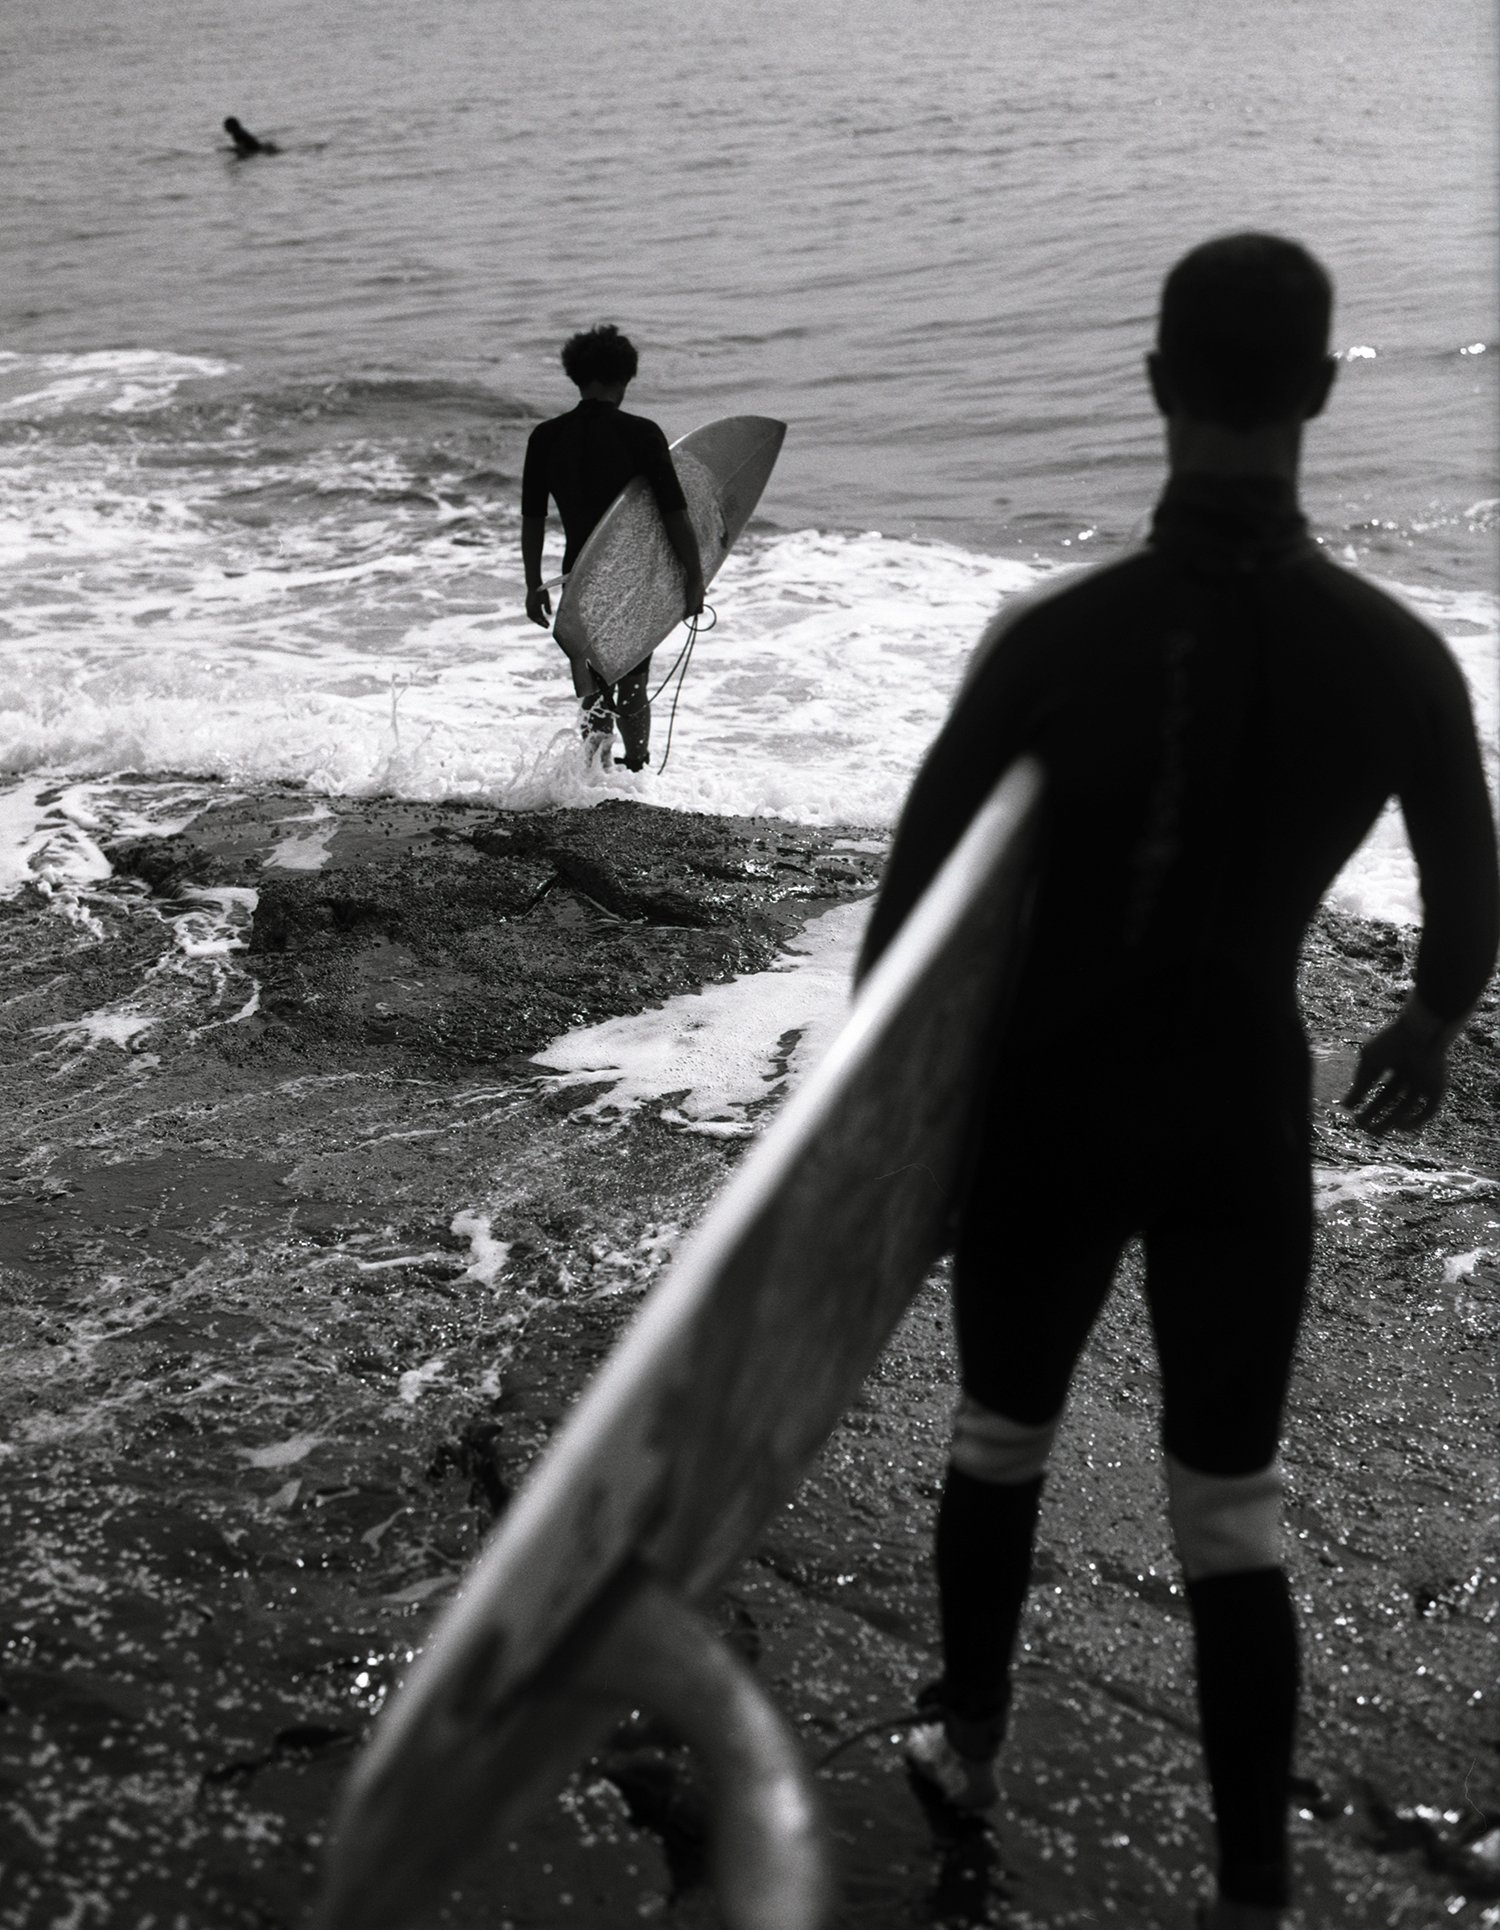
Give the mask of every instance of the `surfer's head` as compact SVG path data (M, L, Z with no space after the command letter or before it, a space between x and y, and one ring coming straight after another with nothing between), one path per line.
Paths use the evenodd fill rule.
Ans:
M1334 288L1327 272L1309 252L1294 242L1269 234L1246 232L1217 237L1193 249L1174 266L1163 285L1156 352L1149 362L1153 391L1162 410L1245 433L1279 422L1299 422L1317 414L1326 398L1335 367L1327 354Z
M263 152L275 152L274 147L270 144L262 142L245 128L235 116L228 116L223 123L225 131L230 135L238 155L243 157Z
M637 352L631 342L612 324L601 324L589 330L574 334L566 343L561 352L562 365L568 377L581 391L595 385L605 388L623 390L635 376L638 366Z

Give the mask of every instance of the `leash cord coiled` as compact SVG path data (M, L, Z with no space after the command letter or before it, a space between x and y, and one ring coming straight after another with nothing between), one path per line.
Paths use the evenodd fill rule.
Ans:
M658 775L665 771L670 754L676 712L694 647L701 629L710 630L716 626L717 614L711 605L705 604L704 608L710 620L706 625L700 624L700 617L696 614L687 617L687 638L678 656L654 692L649 693L648 702L655 702L676 675L677 683L669 716L667 739L661 762L657 767Z

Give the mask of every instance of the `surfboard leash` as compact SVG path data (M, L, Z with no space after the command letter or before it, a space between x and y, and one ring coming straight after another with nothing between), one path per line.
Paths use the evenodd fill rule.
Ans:
M893 1729L909 1729L918 1727L933 1721L933 1711L906 1707L868 1722L842 1736L813 1763L814 1772L820 1772L846 1751L858 1742Z
M664 772L670 753L675 716L694 647L701 628L710 630L717 626L717 612L706 602L704 608L711 621L701 626L698 614L687 617L687 639L678 656L648 701L654 702L676 675L677 684L669 717L667 739L661 762L656 768L658 775Z

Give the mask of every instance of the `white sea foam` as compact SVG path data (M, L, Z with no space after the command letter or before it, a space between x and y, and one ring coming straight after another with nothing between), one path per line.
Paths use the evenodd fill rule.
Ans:
M306 1433L257 1449L242 1449L238 1451L249 1466L264 1470L277 1469L295 1464L307 1457L326 1438L315 1433Z
M281 838L274 844L264 860L267 867L291 870L318 870L326 864L339 823L337 815L325 804L316 804L306 815L281 819L281 826L296 825L308 827Z
M46 808L42 801L44 794L55 790L55 785L46 778L32 777L0 793L0 895L10 895L36 878L35 860L49 843Z
M226 375L233 365L215 359L149 350L103 350L78 353L28 354L0 350L0 415L23 415L29 420L79 411L136 414L164 407L184 381Z
M1463 1170L1439 1170L1388 1163L1374 1163L1353 1167L1314 1167L1314 1207L1324 1214L1345 1207L1366 1208L1403 1194L1428 1194L1440 1189L1449 1197L1484 1197L1497 1191L1493 1179Z
M1012 595L1061 576L1056 560L985 554L940 541L811 529L747 537L710 589L720 622L700 636L678 701L668 687L656 702L653 769L636 776L585 761L561 653L522 613L514 509L447 504L378 442L284 456L222 437L209 451L178 453L170 470L141 465L134 445L57 444L40 464L28 445L0 446L0 544L12 561L3 601L9 641L0 673L0 768L23 782L0 802L0 893L53 866L72 877L89 867L86 823L43 799L42 772L78 780L119 771L193 772L247 786L291 779L322 793L484 798L505 809L591 803L621 795L680 809L778 815L815 823L891 824L986 619ZM1494 776L1498 604L1490 592L1416 588L1399 591L1449 638L1468 675ZM1398 814L1390 810L1334 887L1335 904L1409 922L1420 916L1415 876ZM312 815L274 861L313 867L326 847ZM166 357L151 365L164 383L200 372L194 357ZM685 637L681 631L655 657L662 680ZM88 794L109 819L107 785Z
M415 1404L426 1390L441 1379L446 1370L446 1357L437 1357L401 1374L398 1381L399 1400L405 1404Z
M1472 1277L1482 1262L1496 1258L1496 1250L1491 1247L1482 1246L1460 1253L1451 1255L1445 1258L1442 1277L1445 1284L1455 1284Z
M290 560L226 577L201 526L151 527L137 545L138 516L98 532L86 629L53 587L56 563L82 565L93 538L70 522L59 554L10 600L16 640L0 678L0 767L12 770L192 769L245 782L288 777L337 794L392 790L416 796L484 795L503 805L598 801L602 786L575 751L573 712L561 655L519 612L512 556L494 573L477 569L473 550L430 528L417 552L307 569ZM973 638L1000 598L1039 579L1043 567L940 545L806 531L762 542L731 558L714 588L721 624L700 637L682 692L664 774L670 695L658 702L655 774L607 776L604 789L682 808L764 812L815 821L888 822L939 721ZM660 678L684 638L657 653Z
M803 1076L822 1056L847 1014L853 959L870 908L865 902L838 906L808 924L779 967L669 1000L662 1007L569 1032L536 1056L555 1088L599 1084L605 1088L573 1117L618 1118L669 1099L660 1116L680 1127L713 1136L740 1136L754 1131L758 1111Z
M494 1288L504 1270L512 1244L493 1237L491 1217L466 1210L456 1214L450 1223L450 1231L469 1241L472 1258L462 1277L476 1280L486 1287Z
M154 1015L141 1011L133 1000L122 1004L100 1008L74 1021L36 1028L38 1036L55 1036L62 1044L75 1046L83 1052L92 1051L96 1046L107 1043L128 1051L134 1042L158 1022Z
M188 959L218 958L245 949L248 942L246 935L260 895L255 889L243 887L208 887L188 886L181 889L180 898L202 908L178 913L171 918L176 948Z

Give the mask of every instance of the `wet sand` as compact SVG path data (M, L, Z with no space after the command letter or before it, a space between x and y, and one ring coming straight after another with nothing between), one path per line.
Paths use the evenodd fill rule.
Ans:
M743 1147L644 1110L618 1121L585 1110L597 1087L544 1080L530 1056L564 1030L769 964L807 916L871 888L880 858L871 832L686 817L628 804L503 818L477 807L314 801L290 791L223 800L182 833L116 847L108 882L1 904L0 1403L5 1413L0 1691L0 1924L239 1930L303 1922L331 1807L352 1752L517 1481ZM801 1491L716 1606L818 1758L840 1852L847 1930L943 1923L1054 1930L1109 1923L1187 1930L1208 1841L1183 1600L1166 1533L1154 1440L1155 1370L1131 1261L1081 1370L1049 1483L998 1834L925 1811L903 1776L889 1723L935 1669L928 1547L951 1398L951 1351L940 1277L927 1287ZM1494 1184L1495 998L1458 1047L1451 1105L1419 1141L1376 1145L1332 1110L1359 1036L1393 1006L1407 970L1403 935L1329 915L1314 930L1302 989L1319 1068L1320 1245L1287 1442L1293 1583L1303 1617L1305 1682L1297 1831L1305 1930L1406 1930L1500 1921L1500 1738L1495 1705ZM497 1844L429 1921L472 1929L713 1923L692 1770L668 1739L642 1725L621 1733L514 1845Z

